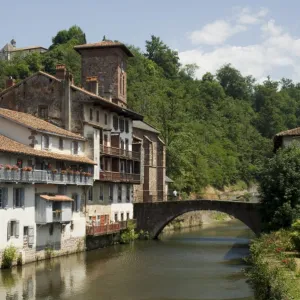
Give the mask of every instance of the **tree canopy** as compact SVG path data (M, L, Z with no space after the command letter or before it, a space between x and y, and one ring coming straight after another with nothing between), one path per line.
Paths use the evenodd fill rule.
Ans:
M167 174L172 178L177 189L187 193L200 192L202 188L211 185L220 188L241 181L248 183L257 180L258 171L265 157L272 157L272 138L277 132L295 127L300 126L300 84L284 77L279 83L269 78L264 83L257 83L252 76L244 76L230 64L223 65L215 74L207 73L201 78L196 78L197 69L202 67L194 64L181 67L177 51L173 50L158 37L152 36L145 43L145 52L133 46L129 46L135 56L129 59L127 71L128 85L128 107L146 116L145 120L157 128L166 143L167 153ZM86 42L85 33L78 27L73 25L70 29L59 31L53 38L49 51L43 54L30 54L24 58L16 56L9 62L0 61L0 89L4 87L6 77L12 76L19 81L41 69L54 75L56 63L64 63L73 74L76 84L80 84L80 57L73 47L78 44Z

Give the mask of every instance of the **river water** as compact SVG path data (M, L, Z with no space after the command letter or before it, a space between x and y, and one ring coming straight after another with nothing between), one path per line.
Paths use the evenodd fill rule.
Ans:
M244 266L241 258L248 255L248 242L252 235L240 222L232 221L214 225L206 226L202 228L192 229L170 234L164 234L159 241L153 241L137 242L131 245L118 245L107 248L36 263L29 264L21 268L0 271L0 300L57 300L61 299L72 300L211 300L253 300L253 293L242 273Z

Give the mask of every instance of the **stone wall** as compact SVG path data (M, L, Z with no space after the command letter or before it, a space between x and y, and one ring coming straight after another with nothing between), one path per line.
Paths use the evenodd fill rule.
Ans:
M86 247L87 251L92 250L103 248L116 244L120 242L120 233L116 233L116 234L105 235L99 236L87 236L86 241Z

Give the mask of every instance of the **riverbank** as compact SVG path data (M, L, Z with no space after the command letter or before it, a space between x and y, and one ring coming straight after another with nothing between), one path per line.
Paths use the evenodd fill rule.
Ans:
M167 232L179 230L188 228L197 227L204 225L207 225L222 221L228 221L232 219L232 217L226 214L221 212L211 211L199 211L197 212L189 212L176 218L171 222L164 228L163 232Z
M267 300L272 299L276 300L285 299L300 299L300 268L299 249L295 238L295 232L283 230L281 231L265 234L251 242L250 249L250 255L247 260L250 265L246 272L246 274L252 287L253 287L256 299L261 300Z

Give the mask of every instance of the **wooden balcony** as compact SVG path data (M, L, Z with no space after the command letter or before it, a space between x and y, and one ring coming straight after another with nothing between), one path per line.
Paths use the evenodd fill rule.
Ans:
M139 184L141 179L140 178L140 174L125 173L108 171L101 171L99 175L99 180L102 181L121 182L126 182L130 183Z
M12 170L0 169L0 182L11 182L34 183L38 183L59 184L63 184L86 185L93 185L93 177L73 174L69 174L53 173L51 171L41 170L24 171L20 170Z
M118 157L125 159L140 161L141 159L141 153L118 148L113 147L109 147L102 145L100 145L100 152L102 155L106 155Z
M123 230L127 229L128 225L129 222L134 224L134 227L136 227L136 220L128 220L126 221L122 221L110 224L100 225L90 225L86 227L86 235L91 236L107 235L110 234L117 233Z

